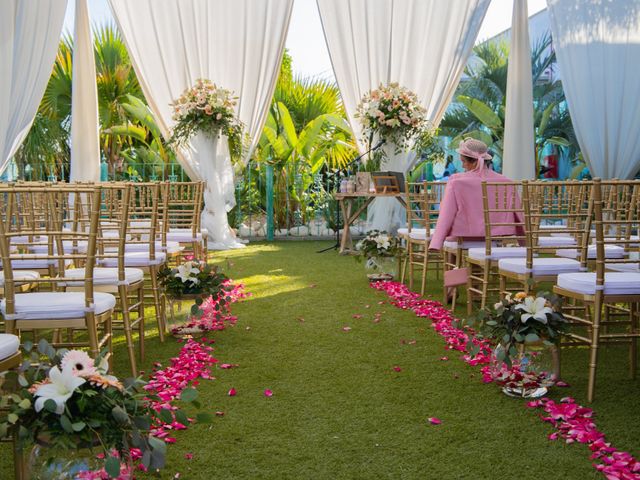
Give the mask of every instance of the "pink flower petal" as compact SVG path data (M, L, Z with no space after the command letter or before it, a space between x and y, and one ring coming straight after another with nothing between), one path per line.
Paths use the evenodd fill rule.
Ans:
M563 381L557 381L556 383L555 381L555 386L562 388L566 388L571 386L567 383Z
M393 369L393 370L397 372L401 372L402 370L402 368L398 366L394 366Z
M237 392L235 388L231 388L228 392L228 396L236 396Z
M184 457L188 460L192 460L193 458L193 453L186 453Z
M228 369L235 368L239 366L238 364L232 364L224 363L219 365L219 368L224 369Z
M360 319L364 316L361 314L354 314L353 313L352 318L356 319Z
M443 422L438 418L436 417L429 417L428 420L430 424L435 425L439 425Z
M352 329L351 327L347 326L346 326L342 328L342 331L347 332L351 331Z
M447 361L450 359L446 356L444 356L440 358L440 361Z
M272 397L273 395L273 394L272 390L268 389L265 389L264 391L264 395L267 397Z

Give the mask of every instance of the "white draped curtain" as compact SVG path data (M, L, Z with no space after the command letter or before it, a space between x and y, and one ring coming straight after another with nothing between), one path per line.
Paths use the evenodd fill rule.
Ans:
M528 15L527 0L513 0L513 9L506 93L504 144L502 173L513 180L535 179L536 175L535 142L534 137L532 71L530 42L528 28Z
M57 51L68 0L38 0L37 9L33 2L22 0L1 0L0 5L0 172L2 172L25 138L31 126L50 76Z
M237 112L252 140L249 156L257 143L268 112L278 74L294 0L235 0L231 1L187 0L110 0L111 7L126 44L146 98L164 134L169 135L172 124L170 103L199 78L210 79L218 85L233 90L238 98ZM203 148L182 152L181 164L192 179L203 179L213 188L222 188L222 192L212 192L220 201L206 207L219 218L225 215L224 226L220 231L209 231L211 248L230 248L240 246L230 233L225 214L235 204L232 166L228 154L220 151L226 142L218 142L216 169L200 169L200 162L214 160L200 155L197 151L209 151ZM212 178L202 178L201 171L211 172Z
M591 0L548 0L554 49L557 55L559 69L574 129L583 155L593 177L631 179L640 169L640 73L640 0L595 2Z
M488 7L490 0L317 0L318 7L333 67L349 121L357 138L361 141L361 127L354 115L358 104L365 93L383 83L397 82L415 92L426 109L429 120L438 126L454 93ZM369 209L369 227L388 230L394 229L404 221L402 210L393 199L376 199ZM415 157L410 151L394 156L382 167L386 170L408 171Z
M100 147L96 71L93 38L91 32L87 0L76 0L75 7L74 41L73 50L71 141L70 181L100 181Z

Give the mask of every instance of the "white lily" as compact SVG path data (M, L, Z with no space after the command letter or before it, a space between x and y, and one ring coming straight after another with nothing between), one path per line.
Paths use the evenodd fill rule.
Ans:
M516 309L522 310L526 313L521 314L521 321L525 323L532 318L539 321L545 325L547 322L547 314L554 312L551 308L546 306L547 299L541 297L535 298L531 297L527 297L522 304L516 305Z
M195 284L199 283L199 280L195 277L200 271L198 268L194 267L192 262L185 262L185 263L177 267L178 273L177 271L176 277L181 279L183 283L190 281Z
M390 246L390 239L388 235L379 235L379 236L375 238L375 240L378 246L378 248L381 248L385 250L389 248Z
M35 409L37 413L44 408L45 401L49 400L53 400L57 406L55 412L60 415L64 412L64 408L67 400L73 395L74 391L86 381L84 378L74 375L71 368L65 368L62 372L55 366L50 369L49 374L50 383L44 384L38 387L34 394L35 397L38 397L35 403Z

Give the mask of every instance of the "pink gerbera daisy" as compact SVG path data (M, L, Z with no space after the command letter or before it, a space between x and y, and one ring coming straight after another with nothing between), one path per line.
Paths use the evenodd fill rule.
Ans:
M80 350L69 350L63 357L61 363L61 367L63 370L70 368L76 376L86 377L98 374L94 364L94 360L85 352Z

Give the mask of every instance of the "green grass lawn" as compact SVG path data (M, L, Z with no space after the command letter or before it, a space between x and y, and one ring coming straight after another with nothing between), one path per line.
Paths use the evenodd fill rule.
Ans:
M215 334L215 357L222 363L237 363L240 367L228 370L214 369L215 381L202 381L198 388L204 411L225 413L208 425L195 425L176 435L177 443L168 448L168 466L159 476L170 480L179 471L181 479L576 479L600 478L591 465L587 447L546 440L552 429L520 401L505 397L496 386L483 384L478 370L458 360L458 354L444 351L442 339L432 331L429 321L385 303L385 295L368 287L363 266L334 252L314 253L328 242L279 242L271 244L252 244L246 249L216 253L215 259L233 279L243 282L252 296L232 309L239 318L236 326ZM640 456L640 380L628 380L626 348L603 348L595 408L597 424L615 446ZM586 402L587 351L575 349L563 351L563 377L572 387L553 391L554 396L572 395L581 403ZM181 346L171 338L162 345L151 332L144 366L149 372L152 361L166 362ZM124 345L116 345L116 374L128 374ZM0 478L11 478L9 449L1 449ZM440 300L439 280L432 279L430 291ZM435 427L427 423L427 417L439 417L443 423ZM275 393L270 399L262 394L267 388ZM234 398L226 394L231 387L238 391ZM446 354L450 361L439 360Z

